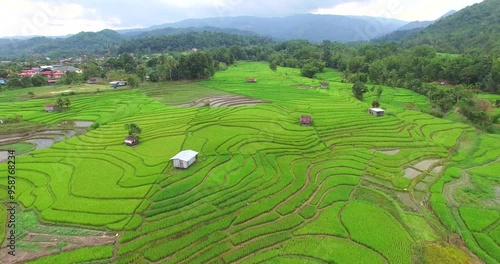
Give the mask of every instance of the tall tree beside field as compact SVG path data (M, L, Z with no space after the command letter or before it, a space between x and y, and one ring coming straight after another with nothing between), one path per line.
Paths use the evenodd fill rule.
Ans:
M71 100L70 102L69 98L65 98L63 102L63 103L66 108L70 108L69 107L71 104Z
M64 101L62 98L59 98L57 99L55 104L59 107L59 109L63 108L65 102Z
M101 77L101 71L98 65L97 64L92 62L93 63L88 63L83 69L83 76L84 80L87 80L94 77Z
M133 88L137 88L139 85L139 81L138 77L132 75L127 78L127 84L131 86Z
M127 130L129 135L131 135L136 136L142 132L142 130L137 124L133 123L128 123L124 125L125 129Z
M357 82L353 85L352 90L352 91L354 95L357 99L361 101L363 100L363 96L368 90L368 89L365 84L366 83L361 82Z
M151 73L150 71L149 78L150 81L155 83L159 81L159 76L157 72L158 71L152 71Z
M377 101L380 101L380 98L383 92L383 88L382 87L378 87L376 90L376 93Z
M272 60L269 64L269 68L273 71L276 72L277 70L277 66L275 62L273 61Z
M175 69L177 68L178 64L177 60L172 56L167 54L162 54L162 56L160 56L160 63L165 66L166 71L168 75L168 78L171 82L173 79L172 74Z
M75 72L69 72L69 71L65 73L62 79L60 79L60 82L70 85L71 84L83 82L82 81L83 76Z
M33 86L31 77L22 77L20 80L22 84L22 87L27 88L27 87L31 87Z
M145 65L141 64L142 65L137 66L136 73L137 71L137 75L142 83L143 82L146 80L147 73L147 69Z

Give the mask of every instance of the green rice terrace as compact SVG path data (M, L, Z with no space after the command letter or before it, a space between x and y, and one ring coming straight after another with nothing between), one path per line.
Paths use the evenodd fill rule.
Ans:
M47 113L42 106L54 102L52 97L29 99L12 91L0 98L0 116L22 115L22 123L0 125L0 161L2 150L17 149L16 196L20 207L17 213L17 242L16 257L9 256L5 231L7 196L7 163L0 163L0 200L5 201L0 216L0 238L5 239L0 254L1 263L451 263L500 263L500 135L481 133L468 125L434 117L419 111L428 107L425 97L404 89L385 87L380 106L386 110L385 116L376 117L367 113L373 93L368 93L362 103L351 94L352 84L341 82L341 73L330 70L318 75L318 79L302 78L298 69L280 68L275 73L264 63L241 62L209 80L195 83L184 82L148 84L142 88L119 91L108 88L100 93L83 93L72 96L70 110ZM199 151L198 160L186 170L175 169L169 159L181 150ZM123 141L128 134L124 127L128 122L141 126L140 143L134 147L124 146ZM302 126L299 122L301 115L311 115L314 125ZM329 89L320 89L320 81L329 81ZM247 83L247 78L257 78L257 83ZM87 127L91 122L100 126Z

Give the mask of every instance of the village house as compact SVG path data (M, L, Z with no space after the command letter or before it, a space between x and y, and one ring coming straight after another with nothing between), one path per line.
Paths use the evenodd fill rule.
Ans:
M300 124L303 126L309 126L313 124L312 117L308 115L302 115L300 118Z
M385 110L384 109L376 108L369 108L368 111L368 113L373 115L376 116L383 116L385 112Z
M191 150L186 150L180 152L169 160L173 160L173 166L176 168L186 169L194 163L198 154L198 152Z
M53 104L45 104L44 107L46 112L53 112L55 110L56 106Z
M328 89L329 87L329 83L327 82L321 82L321 88L324 89Z
M139 142L137 137L133 136L127 136L124 140L125 145L130 146L136 146Z
M247 81L249 83L256 83L257 79L253 78L248 78Z
M25 69L20 73L17 75L20 77L34 77L35 75L40 73L40 69L38 68L29 68Z

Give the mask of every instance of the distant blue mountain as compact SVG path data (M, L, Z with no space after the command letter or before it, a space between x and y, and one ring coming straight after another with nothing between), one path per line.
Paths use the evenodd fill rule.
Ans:
M305 39L314 42L318 42L326 40L342 42L365 41L387 34L403 26L409 22L393 19L379 18L373 17L351 16L327 15L301 14L284 17L270 17L266 18L249 16L227 17L220 17L200 19L189 19L178 22L165 24L154 26L144 29L121 32L127 34L132 33L144 32L166 28L201 28L205 27L231 29L248 32L254 32L260 35L270 37L276 40Z

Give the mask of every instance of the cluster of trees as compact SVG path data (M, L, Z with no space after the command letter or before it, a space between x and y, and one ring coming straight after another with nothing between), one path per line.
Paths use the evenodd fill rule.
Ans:
M125 53L116 58L110 58L104 63L103 67L99 69L94 66L90 66L84 69L84 76L101 76L111 79L113 75L117 79L123 79L128 81L129 85L134 86L140 82L144 82L148 75L150 81L154 82L170 80L169 81L186 79L191 80L210 78L219 67L219 61L214 60L214 55L210 52L198 51L200 52L180 53L165 53L151 58L147 57L140 58L136 58L127 53Z
M500 93L500 57L491 55L458 55L437 53L435 48L426 44L408 49L404 49L396 43L383 43L375 44L359 43L350 45L325 41L320 44L312 44L306 41L297 40L275 44L271 53L267 54L268 60L278 65L297 68L301 68L304 76L310 76L317 72L321 72L324 66L342 71L346 80L354 83L358 81L402 87L409 87L417 81L424 83L435 82L443 82L454 85L461 84L472 86L487 92Z
M71 104L71 101L67 98L61 99L63 98L58 98L55 103L56 106L58 106L58 109L69 108Z
M7 82L8 87L17 88L38 87L43 86L47 84L47 77L41 74L38 74L33 77L14 77L9 79L8 84Z

